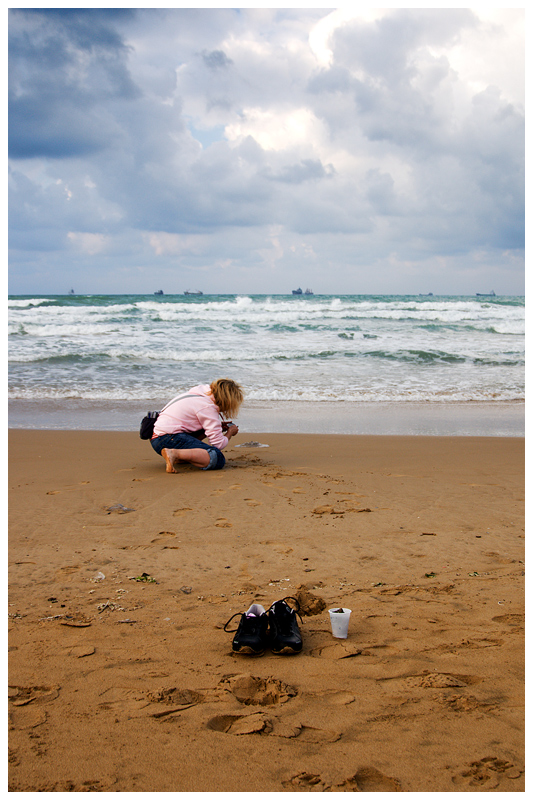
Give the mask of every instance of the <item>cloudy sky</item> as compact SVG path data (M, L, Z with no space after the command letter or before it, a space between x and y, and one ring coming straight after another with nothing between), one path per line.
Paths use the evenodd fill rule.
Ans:
M297 8L16 9L9 12L10 292L14 294L55 293L150 293L160 288L169 293L200 289L205 293L288 293L298 286L320 293L426 293L465 294L495 290L499 295L524 293L524 9L376 9L345 6L339 9Z

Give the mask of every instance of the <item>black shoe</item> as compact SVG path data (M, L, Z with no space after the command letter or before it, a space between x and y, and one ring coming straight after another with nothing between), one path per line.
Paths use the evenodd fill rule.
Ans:
M298 624L296 617L299 610L299 605L297 599L289 597L274 603L268 611L270 648L273 654L294 654L299 653L302 649L302 639ZM293 600L297 606L296 611L288 605L286 600Z
M240 621L232 643L232 648L234 652L242 654L257 655L262 655L268 645L268 618L267 614L262 606L258 604L252 604L246 613L241 615ZM228 632L227 625L239 614L234 614L227 622L223 629Z

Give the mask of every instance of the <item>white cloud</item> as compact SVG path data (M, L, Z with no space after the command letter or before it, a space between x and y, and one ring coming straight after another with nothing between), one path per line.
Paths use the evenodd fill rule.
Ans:
M108 242L108 238L101 234L77 232L68 232L67 237L75 248L88 255L92 256L101 253L105 249Z
M507 101L523 106L525 90L524 9L499 9L487 7L472 8L481 23L477 28L469 31L467 36L460 37L458 41L450 47L441 49L440 53L445 55L464 87L473 95L485 90L488 86L497 86Z
M231 142L240 142L248 136L252 136L264 150L289 150L294 148L319 149L325 137L322 123L316 118L309 108L275 109L264 110L260 108L248 108L243 110L238 121L225 127L226 138Z
M149 233L143 234L143 238L148 241L156 256L172 256L202 252L203 246L203 237L199 236L185 236L161 231L163 232Z
M154 281L192 284L193 271L209 274L210 291L285 291L288 283L312 283L316 291L337 291L352 280L355 291L395 281L396 290L415 291L431 271L454 291L471 289L471 264L487 258L492 273L499 265L501 285L491 279L496 292L519 291L522 283L524 224L523 9L358 9L352 6L338 9L16 9L11 12L10 225L12 291L32 290L32 275L57 275L57 290L65 284L66 250L76 249L88 291L123 290L126 277L139 291L143 269L152 270Z
M320 66L326 68L332 66L334 55L330 41L335 31L340 28L348 21L357 19L366 22L371 22L381 18L386 14L386 9L370 8L363 8L352 6L333 10L314 25L309 34L309 44Z

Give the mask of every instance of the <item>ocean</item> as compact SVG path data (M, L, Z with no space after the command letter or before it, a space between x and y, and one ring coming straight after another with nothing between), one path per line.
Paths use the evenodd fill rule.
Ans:
M135 430L145 410L156 410L175 394L219 377L232 377L242 385L246 398L238 420L250 430L285 430L338 433L345 432L453 433L476 435L524 435L525 365L525 305L523 297L312 295L72 295L64 296L9 296L8 392L11 427Z

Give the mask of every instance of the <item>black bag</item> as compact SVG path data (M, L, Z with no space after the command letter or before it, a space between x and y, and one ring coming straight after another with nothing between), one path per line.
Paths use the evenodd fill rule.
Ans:
M140 438L144 440L150 440L153 435L155 423L160 413L161 412L147 412L147 415L142 419L140 427ZM186 432L191 436L199 440L205 439L206 435L204 429L199 429L201 430Z
M155 411L149 411L146 416L142 419L140 427L140 438L144 440L151 439L153 435L154 427L156 421L160 413L161 412Z
M140 438L144 440L148 440L152 438L154 430L155 423L158 417L161 412L157 411L149 411L146 416L142 419L140 427ZM199 440L206 439L205 430L201 429L193 432L186 432L190 435ZM186 394L175 399L165 406L164 410L174 403L187 397L199 397L202 395L190 394ZM233 423L226 423L224 420L223 425L223 430L225 425L229 426Z

